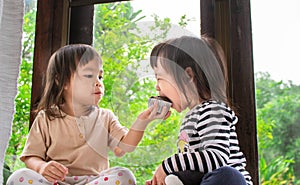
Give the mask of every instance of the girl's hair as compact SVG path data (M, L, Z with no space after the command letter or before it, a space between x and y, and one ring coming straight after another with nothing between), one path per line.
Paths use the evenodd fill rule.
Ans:
M63 47L59 49L50 57L48 65L44 82L44 89L41 97L37 107L35 113L39 112L41 109L45 111L49 119L63 117L60 111L54 110L60 107L65 101L63 95L64 87L69 83L72 76L76 70L78 65L82 66L86 64L93 59L98 60L102 63L101 57L94 48L88 45L82 44L71 44Z
M196 87L195 90L201 100L214 100L223 102L229 105L231 105L230 101L227 95L227 88L228 82L226 62L224 53L221 47L216 41L211 38L204 36L200 38L187 36L181 36L183 37L168 40L155 46L151 52L150 63L152 68L157 67L157 63L160 62L161 66L173 77L178 87L182 91L188 101L189 100L186 92L194 90L186 85L189 84L190 79L185 70L189 67L191 68L194 74L194 82Z

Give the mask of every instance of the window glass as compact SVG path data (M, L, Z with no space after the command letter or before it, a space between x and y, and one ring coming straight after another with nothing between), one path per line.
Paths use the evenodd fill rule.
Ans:
M300 14L299 9L300 5L300 1L296 0L288 0L284 1L276 0L251 0L252 31L253 35L253 50L254 70L256 74L256 104L259 154L260 176L261 184L271 184L275 182L278 184L300 184L300 129L299 125L300 117L300 83L298 62L300 62L299 56L300 28Z

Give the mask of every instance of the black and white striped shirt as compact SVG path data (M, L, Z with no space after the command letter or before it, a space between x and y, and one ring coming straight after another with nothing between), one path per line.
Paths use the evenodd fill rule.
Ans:
M178 171L193 170L199 171L205 173L213 171L213 170L223 166L230 166L235 168L243 174L247 182L247 184L252 185L251 177L245 169L246 164L246 160L243 154L240 150L236 133L235 128L238 119L234 112L226 104L213 101L208 101L196 106L187 113L180 128L180 132L177 144L179 153L175 154L164 160L162 165L164 170L167 174Z

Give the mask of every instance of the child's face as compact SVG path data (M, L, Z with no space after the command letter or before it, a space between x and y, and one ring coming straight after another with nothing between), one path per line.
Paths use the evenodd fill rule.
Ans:
M187 108L188 104L185 97L181 92L176 84L176 83L172 76L168 73L165 70L161 65L159 61L156 68L155 66L154 69L154 70L157 82L156 86L156 90L158 91L160 96L165 96L169 98L172 102L172 106L170 106L178 112L182 112L185 109Z
M65 88L65 96L73 97L72 98L73 107L74 106L78 105L80 106L84 106L97 105L102 98L104 94L103 73L102 63L97 60L90 60L86 65L82 66L78 65L77 68L76 72L72 75L70 82Z

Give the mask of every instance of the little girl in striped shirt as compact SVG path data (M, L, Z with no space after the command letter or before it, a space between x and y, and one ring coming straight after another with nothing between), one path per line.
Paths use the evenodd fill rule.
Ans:
M187 36L168 40L155 46L152 51L150 62L155 74L157 82L156 88L160 96L164 96L170 99L172 103L171 108L175 109L177 112L181 112L187 108L191 109L187 113L181 125L177 143L178 148L178 152L163 160L162 164L157 168L152 179L146 182L147 185L165 184L170 185L182 184L189 185L252 185L250 174L246 171L246 160L240 149L235 128L238 119L231 107L230 101L227 95L227 71L225 59L223 51L216 41L210 38L203 36L199 38Z

